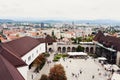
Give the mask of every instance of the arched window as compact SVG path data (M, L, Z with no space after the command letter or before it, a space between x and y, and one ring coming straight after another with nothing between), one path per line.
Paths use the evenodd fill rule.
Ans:
M66 48L64 46L62 49L63 54L65 51L66 53Z
M86 47L86 52L89 52L89 47Z
M93 47L90 48L90 53L93 53Z
M76 48L74 47L72 47L72 52L75 52L76 50Z
M67 52L70 52L71 50L71 48L69 47L67 47Z
M57 51L60 52L61 52L61 47L58 47Z

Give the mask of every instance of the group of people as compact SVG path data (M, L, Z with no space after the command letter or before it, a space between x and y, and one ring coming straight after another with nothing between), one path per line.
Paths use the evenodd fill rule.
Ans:
M76 74L74 73L72 73L72 77L78 78L81 73L82 75L82 70L78 70L80 71Z

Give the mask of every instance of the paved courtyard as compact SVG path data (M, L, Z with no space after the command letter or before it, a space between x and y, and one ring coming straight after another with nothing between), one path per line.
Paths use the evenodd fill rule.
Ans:
M45 65L42 69L38 74L34 74L36 77L32 80L39 80L42 74L44 74L48 75L49 73L50 68L54 66L54 64L62 64L64 67L66 73L67 79L68 80L107 80L108 76L110 73L105 71L104 69L100 64L99 62L98 64L98 61L91 58L86 59L88 60L82 59L78 59L66 58L65 61L61 58L59 62L53 62L49 64L46 63ZM54 54L50 54L52 55L47 59L51 61L52 61L52 60L54 56ZM101 75L98 74L102 73L101 74ZM74 75L74 76L72 75L73 73ZM92 78L93 77L95 78Z

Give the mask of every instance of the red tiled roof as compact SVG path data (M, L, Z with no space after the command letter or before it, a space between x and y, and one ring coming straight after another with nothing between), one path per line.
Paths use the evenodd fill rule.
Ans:
M15 67L5 58L1 55L0 56L0 80L25 80Z
M42 39L41 40L41 41L38 40L34 38L28 37L23 37L9 42L3 43L0 44L0 67L1 65L0 70L0 79L3 80L24 80L24 79L17 70L16 67L24 66L26 65L25 63L21 58L21 57L31 50L38 45L43 42L45 41Z
M49 35L46 35L46 38L38 38L37 40L41 42L45 42L49 43L56 42L56 40Z
M8 39L13 40L20 38L20 37L15 36L17 35L12 36L14 35L9 35L11 36L7 36Z
M42 43L45 43L45 39L43 38L39 38L35 39Z
M95 36L93 40L97 41L101 41L104 37L104 34L100 31L99 31L96 36Z
M93 40L96 41L97 41L102 44L106 46L107 47L112 47L117 50L120 51L120 39L116 37L112 36L106 36L100 31L99 31L96 36L95 36Z
M21 57L34 48L41 43L40 41L36 40L36 39L31 37L25 36L26 37L22 37L18 39L10 41L10 42L3 43L2 45L7 49L12 52L19 57Z
M6 49L6 48L2 46L2 43L0 46L0 55L1 55L5 58L13 65L16 67L19 67L27 65L26 64L23 60L14 54L10 51Z
M52 42L56 42L56 40L49 35L47 35L45 39L46 39L46 42L51 43Z

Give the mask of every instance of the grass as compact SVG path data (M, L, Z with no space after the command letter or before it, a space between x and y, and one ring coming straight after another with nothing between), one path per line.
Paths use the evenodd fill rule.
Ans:
M66 54L56 54L54 57L53 61L55 61L53 62L59 61L60 58L63 58L69 56Z
M45 57L49 57L51 55L48 53L43 53Z

